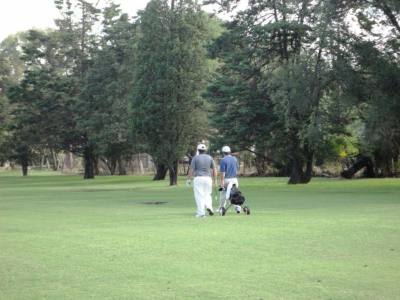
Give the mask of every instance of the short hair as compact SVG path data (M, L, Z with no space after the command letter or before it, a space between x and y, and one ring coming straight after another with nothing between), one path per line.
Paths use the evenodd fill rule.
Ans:
M199 154L204 154L206 151L207 150L198 150Z

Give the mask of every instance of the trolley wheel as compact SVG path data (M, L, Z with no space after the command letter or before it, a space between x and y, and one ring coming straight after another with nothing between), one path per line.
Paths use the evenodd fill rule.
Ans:
M250 215L250 208L246 206L245 207L244 205L243 210L246 215Z

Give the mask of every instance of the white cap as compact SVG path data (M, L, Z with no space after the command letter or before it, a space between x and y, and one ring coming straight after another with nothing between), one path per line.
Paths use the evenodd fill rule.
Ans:
M230 153L231 151L230 147L228 146L223 146L222 148L222 152L225 153Z
M197 146L197 150L205 150L203 151L207 150L207 148L205 144L200 144Z

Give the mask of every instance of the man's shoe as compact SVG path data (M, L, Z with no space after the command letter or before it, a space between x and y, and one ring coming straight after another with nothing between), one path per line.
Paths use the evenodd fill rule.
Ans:
M206 216L204 215L196 215L196 218L204 218Z
M207 208L207 210L210 216L213 216L214 214L214 212L209 208Z

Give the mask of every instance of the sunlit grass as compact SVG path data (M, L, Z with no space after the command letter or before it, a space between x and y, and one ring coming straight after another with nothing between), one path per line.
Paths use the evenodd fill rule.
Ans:
M400 179L358 180L315 179L308 185L288 186L285 178L245 178L239 181L252 210L251 216L238 215L231 211L224 217L194 218L195 209L192 191L184 186L182 177L179 187L168 187L168 182L152 182L150 177L98 177L94 180L85 181L77 176L52 176L38 172L27 178L1 173L0 180L0 299L400 299ZM160 205L146 204L146 202L168 202Z

